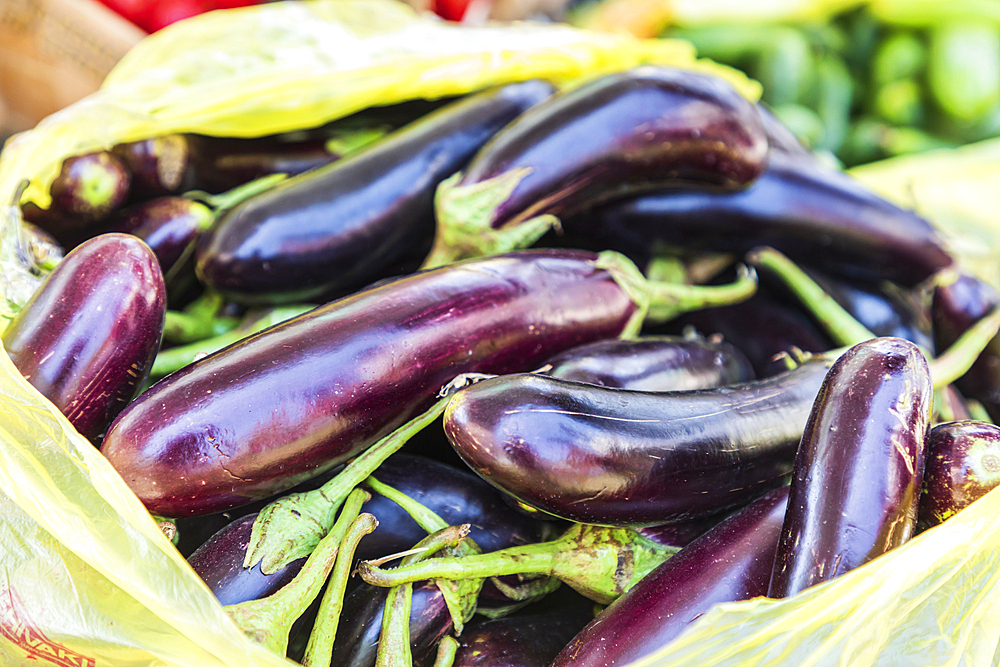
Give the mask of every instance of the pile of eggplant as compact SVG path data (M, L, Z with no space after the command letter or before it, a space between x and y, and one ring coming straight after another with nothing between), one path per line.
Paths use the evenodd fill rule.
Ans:
M543 81L518 82L447 101L372 109L310 132L254 140L167 135L65 160L48 210L25 204L24 221L52 237L68 252L2 333L3 346L21 373L105 455L241 627L256 641L305 665L621 666L657 651L715 604L760 596L787 597L862 565L938 524L1000 484L1000 293L960 268L930 222L877 196L804 149L770 113L713 76L675 69L645 66L558 89Z

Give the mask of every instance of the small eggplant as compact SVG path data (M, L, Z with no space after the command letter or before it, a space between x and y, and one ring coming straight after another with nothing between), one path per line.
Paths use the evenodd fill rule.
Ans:
M121 144L114 147L111 152L120 159L132 175L132 190L133 194L144 199L176 194L182 190L191 152L187 136L179 134L168 134L139 141Z
M543 368L546 375L562 379L624 389L647 391L666 391L710 388L749 380L754 377L754 371L747 357L732 345L722 340L672 336L649 336L638 339L598 341L567 350L549 359Z
M3 333L3 343L15 366L35 388L53 402L81 434L96 439L134 396L145 381L159 346L164 322L166 298L163 277L156 258L145 243L132 236L106 233L78 246L61 261Z
M832 361L829 357L814 357L792 370L767 379L713 389L670 392L641 392L607 388L527 374L509 375L484 381L456 393L444 415L444 429L456 452L478 474L525 505L568 520L609 525L647 526L708 516L746 502L787 479L811 406Z
M603 611L567 644L552 663L551 667L619 667L630 664L666 645L690 624L716 604L753 598L766 594L775 552L786 509L789 488L781 487L768 492L685 547L657 568Z
M617 250L637 259L645 258L658 243L692 250L743 253L758 245L770 245L804 266L822 269L830 275L868 281L889 280L911 287L954 262L939 232L926 220L879 197L850 175L774 151L765 172L746 189L735 192L672 189L610 203L562 223L570 238L584 248L594 244Z
M948 347L966 330L1000 304L1000 294L991 286L971 274L955 272L943 275L934 288L931 309L935 343L940 350ZM1000 421L1000 334L990 341L973 365L955 384L964 395L981 403L993 421Z
M603 77L557 95L517 119L482 148L463 173L442 184L437 199L438 234L427 267L466 257L484 255L530 245L555 223L552 215L562 218L612 198L657 187L686 184L718 189L742 188L763 172L768 156L768 142L756 107L721 79L685 70L645 66Z
M899 338L872 338L849 349L831 368L816 399L796 456L787 510L767 596L788 597L815 584L835 578L904 543L914 534L924 466L924 451L933 393L928 360L914 344Z
M203 238L197 250L197 273L204 283L238 301L251 304L319 300L354 289L385 275L381 272L433 233L433 198L437 184L460 169L481 145L519 114L552 93L550 84L531 80L474 95L435 112L350 157L292 179L231 209Z
M200 360L158 382L119 416L104 440L102 452L153 513L175 517L224 511L282 491L354 456L432 404L440 388L462 373L503 373L532 368L559 351L586 342L615 336L634 324L638 306L616 280L617 269L603 268L612 257L572 251L524 251L422 272L373 287L287 321Z
M971 420L938 424L931 429L927 439L926 467L923 480L923 489L919 504L918 521L918 530L925 530L941 523L1000 485L1000 428L993 424Z

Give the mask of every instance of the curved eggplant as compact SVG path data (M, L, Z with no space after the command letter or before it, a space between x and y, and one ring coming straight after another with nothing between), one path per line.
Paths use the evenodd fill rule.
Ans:
M686 249L744 253L758 245L770 245L801 265L819 268L832 275L863 280L889 280L911 287L954 262L942 238L930 222L875 195L850 175L773 151L766 171L748 188L735 192L714 192L695 190L668 190L610 203L563 222L571 241L585 248L595 243L642 259L659 243Z
M767 591L774 557L787 505L788 487L781 487L768 492L688 545L655 569L603 611L566 645L552 663L550 667L622 667L656 651L678 635L692 622L718 603L742 600L764 595Z
M924 466L924 451L933 393L928 360L914 344L899 338L874 338L852 347L833 365L819 392L797 453L786 515L769 588L768 597L788 597L815 584L830 580L902 544L914 534Z
M166 304L164 280L155 256L142 240L123 234L103 234L77 247L61 261L3 333L2 342L14 364L26 379L58 408L81 434L93 439L100 435L141 388L158 349L164 321Z
M457 393L444 413L444 429L457 453L485 480L527 505L557 517L585 523L643 526L704 517L746 502L787 479L813 401L832 361L818 356L776 377L716 389L670 392L640 392L606 388L527 374L503 376L481 382Z
M351 157L291 179L268 192L243 202L226 213L198 244L196 271L203 282L234 300L252 304L319 299L356 288L384 275L382 271L403 255L407 249L433 234L433 199L437 184L460 169L481 145L523 111L551 94L550 84L530 80L472 96L433 113Z
M971 274L955 272L942 278L934 287L931 309L935 343L939 349L946 349L977 321L986 315L1000 304L1000 294L991 286ZM981 403L993 421L1000 421L1000 334L990 341L973 365L955 384L964 395Z
M156 514L175 517L223 511L279 492L347 460L431 405L439 389L459 374L471 372L504 373L534 367L557 352L577 344L617 335L627 326L637 308L609 270L597 267L598 255L570 251L528 251L450 266L401 278L336 301L278 325L198 361L158 382L121 414L108 433L101 450L149 509Z
M922 494L919 501L918 530L923 530L938 525L1000 485L1000 427L986 422L968 420L939 424L933 427L928 434L926 446L927 452Z
M598 341L567 350L549 359L543 368L543 372L551 377L609 387L646 391L664 391L708 388L750 380L754 377L754 370L745 355L732 345L721 340L672 336L647 336L639 339Z
M543 215L564 217L612 198L664 185L694 184L709 188L737 188L746 186L763 172L768 156L768 142L756 107L722 79L686 70L645 66L597 79L552 97L513 122L477 153L463 174L442 184L437 201L438 231L428 267L456 259L530 244L553 224L552 220L536 225L528 221ZM492 243L502 228L510 233L515 245L481 247L482 242Z

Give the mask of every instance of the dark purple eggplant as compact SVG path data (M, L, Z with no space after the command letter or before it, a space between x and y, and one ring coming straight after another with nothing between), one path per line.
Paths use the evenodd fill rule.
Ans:
M802 310L782 301L763 286L754 296L740 303L698 310L682 315L672 325L672 330L689 325L705 335L721 334L723 338L744 353L751 363L757 378L769 377L788 369L782 358L796 350L809 353L820 353L832 349L834 345L827 335L818 328Z
M186 135L176 134L168 134L139 141L121 144L114 147L111 152L120 159L132 175L132 191L134 195L145 199L180 193L183 188L191 154L190 144Z
M467 627L459 639L459 646L452 667L548 667L557 654L594 616L583 605L566 609L559 609L541 614L526 614L485 620Z
M311 300L344 293L385 275L383 271L413 246L432 236L434 223L433 197L438 184L463 166L480 146L518 115L552 93L550 84L530 80L474 95L437 111L348 158L292 179L231 209L204 237L198 247L196 271L204 283L240 302L256 304Z
M33 203L24 204L22 211L25 219L50 233L63 243L71 239L74 246L80 239L80 233L94 222L104 218L124 203L129 197L132 175L120 159L106 150L67 158L63 163L60 172L50 185L51 204L48 209L42 209Z
M567 644L550 667L619 667L630 664L660 649L716 604L753 598L766 594L772 566L787 504L788 488L782 487L768 492L687 546L657 568L603 611Z
M82 434L92 439L100 435L138 391L147 376L159 346L164 320L166 298L163 277L155 256L141 240L127 235L109 234L96 237L68 253L2 334L3 344L15 366L35 388L48 398Z
M549 359L543 368L546 375L562 379L624 389L647 391L665 391L709 388L749 380L754 377L754 371L747 357L732 345L724 341L707 338L668 336L647 336L639 339L598 341L567 350Z
M527 374L511 375L484 381L457 392L445 412L444 429L454 448L467 464L487 481L527 505L557 517L586 523L645 526L709 516L745 502L786 480L813 401L832 361L828 357L817 357L772 378L713 389L671 392L641 392L607 388Z
M954 262L942 238L930 222L875 195L850 175L774 151L765 172L749 187L736 193L673 189L610 203L563 222L571 241L584 248L593 245L618 250L638 260L646 258L658 243L692 250L743 253L758 245L772 246L803 266L822 269L830 275L863 280L889 280L911 287Z
M931 309L935 343L940 350L946 348L977 321L1000 304L1000 294L993 287L969 273L956 272L941 277L934 288ZM970 369L955 384L965 397L980 402L993 421L1000 421L1000 335L991 340Z
M927 452L922 494L919 501L918 530L925 530L941 523L968 506L1000 485L1000 427L990 423L969 420L938 424L931 429L927 438L926 448Z
M198 361L158 382L121 414L107 434L101 450L152 512L169 517L223 511L284 490L347 460L431 405L438 390L457 375L470 372L505 373L535 367L558 351L589 341L615 336L628 325L637 308L609 270L597 267L598 255L570 251L529 251L464 263L408 276L345 298L278 325Z
M552 97L506 127L476 155L463 174L447 181L439 190L437 206L438 232L427 266L435 266L456 259L529 245L553 224L553 220L528 222L544 215L564 217L615 197L664 185L696 184L706 188L729 189L747 186L765 169L769 147L757 108L722 79L686 70L646 66L597 79Z
M904 543L914 534L924 466L924 455L933 391L928 361L918 347L902 338L872 338L849 349L830 369L813 407L796 456L788 506L767 596L785 598L815 584L835 578Z

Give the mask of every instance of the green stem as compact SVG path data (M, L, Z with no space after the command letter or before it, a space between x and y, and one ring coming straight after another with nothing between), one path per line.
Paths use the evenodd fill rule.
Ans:
M452 394L467 383L469 376L460 375L439 393L442 397L430 408L372 446L346 466L342 472L317 490L285 496L266 506L260 513L254 523L244 566L251 567L260 561L262 571L266 574L274 572L283 565L310 552L332 524L336 512L348 493L376 471L389 456L397 451L410 439L442 414Z
M300 305L270 309L261 313L248 314L236 328L218 335L191 343L166 349L157 354L150 373L151 377L163 377L201 358L272 326L313 309L314 305Z
M226 317L203 319L176 311L167 311L165 315L163 334L164 340L174 343L187 344L193 343L220 335L234 329L239 323L238 318Z
M459 644L452 636L445 636L439 642L435 660L432 667L452 667L456 657Z
M984 348L1000 332L1000 308L995 308L968 329L944 352L930 361L931 373L936 388L940 388L952 383L965 374L978 358Z
M589 598L605 604L610 603L647 573L678 550L657 544L629 529L576 524L558 539L548 542L523 545L485 554L436 559L384 571L365 562L359 563L358 572L367 583L378 586L393 586L431 579L453 579L484 578L518 574L555 576Z
M293 622L304 612L320 592L334 565L339 548L350 525L358 515L368 494L362 490L357 490L348 497L340 517L336 523L318 544L294 579L275 593L265 598L227 606L226 611L247 636L282 657L287 653L289 633Z
M752 250L747 254L746 260L753 265L767 270L775 274L793 293L821 324L826 332L830 335L836 345L853 345L877 336L859 322L803 271L783 254L773 248L760 247Z
M347 585L350 575L357 546L362 537L374 531L378 523L372 514L362 513L351 524L342 543L314 625L308 642L302 663L304 667L329 667Z
M412 663L409 624L412 595L412 582L391 588L386 600L376 659L376 667L410 667ZM416 545L422 549L419 553L407 557L402 561L406 565L418 563L444 548L457 545L467 536L469 527L465 525L460 527L447 527L430 535Z
M438 515L424 505L418 502L394 488L377 480L376 478L370 476L363 482L370 490L383 496L397 504L408 513L421 528L429 533L433 533L445 528L449 525Z

